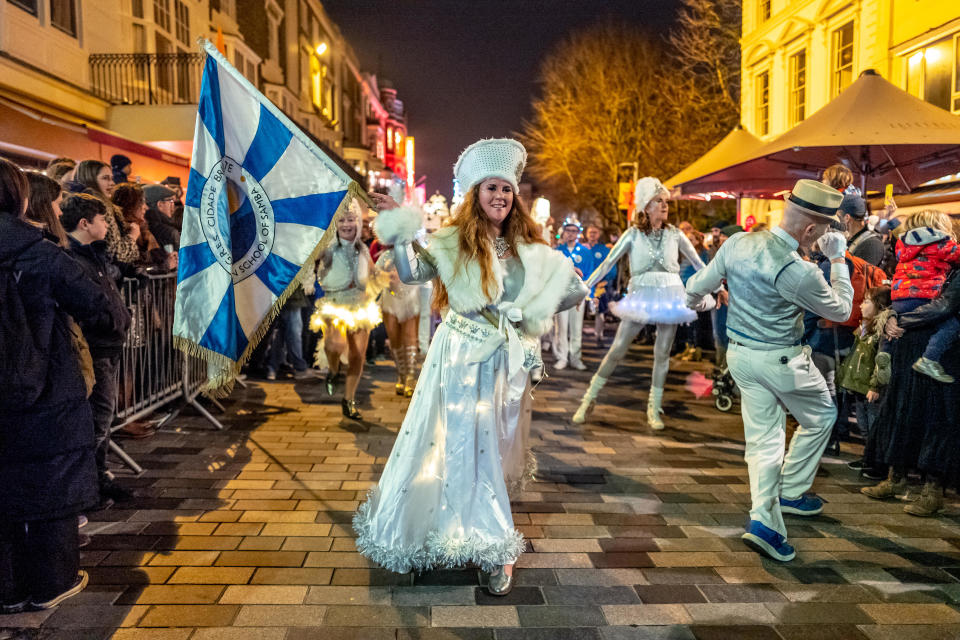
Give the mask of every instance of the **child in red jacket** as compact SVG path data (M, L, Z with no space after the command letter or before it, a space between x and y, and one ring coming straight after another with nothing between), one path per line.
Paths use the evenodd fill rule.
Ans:
M931 209L910 215L904 224L905 230L896 244L896 255L898 262L892 281L892 307L896 313L906 313L938 297L949 272L960 263L960 247L955 240L951 219L945 214ZM941 382L952 383L955 379L945 372L940 362L941 357L957 340L960 329L960 321L954 316L942 323L931 337L922 356L913 364L912 368Z

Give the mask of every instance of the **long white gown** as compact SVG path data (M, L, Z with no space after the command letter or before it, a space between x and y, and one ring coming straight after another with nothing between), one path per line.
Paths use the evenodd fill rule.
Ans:
M371 491L354 518L358 550L384 568L400 573L476 564L486 571L514 562L524 549L524 540L512 521L508 485L518 484L529 470L527 466L527 439L531 422L529 371L539 364L538 340L524 336L512 344L524 351L511 354L509 341L490 351L491 338L495 344L499 330L479 314L462 315L450 310L433 338L413 397L378 486ZM525 272L519 259L512 257L501 262L505 270L503 302L514 301L522 286ZM577 301L583 297L583 284L575 278ZM517 356L524 362L516 367Z

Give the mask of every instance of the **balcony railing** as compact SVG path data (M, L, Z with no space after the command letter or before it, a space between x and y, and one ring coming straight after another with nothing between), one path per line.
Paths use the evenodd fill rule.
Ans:
M118 53L114 54L94 54L89 57L92 91L96 96L113 104L146 105L164 105L198 103L204 58L203 54L196 53L149 54L143 53Z

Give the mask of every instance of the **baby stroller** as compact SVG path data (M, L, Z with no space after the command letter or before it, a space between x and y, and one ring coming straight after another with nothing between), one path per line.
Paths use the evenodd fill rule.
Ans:
M712 391L715 407L722 412L727 412L731 410L735 396L739 395L737 391L735 382L732 376L729 372L729 368L724 364L723 368L719 367L714 368L712 376L713 384Z

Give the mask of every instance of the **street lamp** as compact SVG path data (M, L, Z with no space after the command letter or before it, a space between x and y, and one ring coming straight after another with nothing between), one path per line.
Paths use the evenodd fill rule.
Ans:
M321 56L325 54L328 48L326 42L322 42L317 45L315 51L317 56Z

